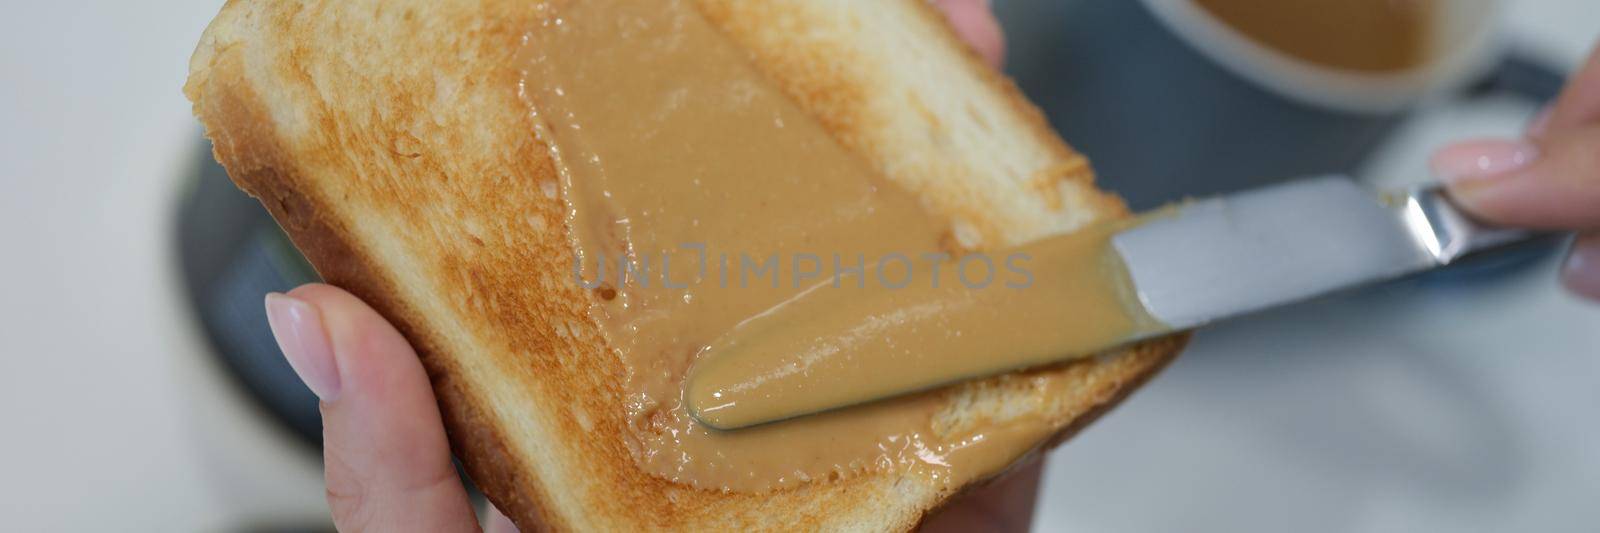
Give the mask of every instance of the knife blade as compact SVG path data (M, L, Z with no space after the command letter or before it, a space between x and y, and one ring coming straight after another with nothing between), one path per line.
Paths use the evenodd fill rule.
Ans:
M764 317L766 334L724 344L724 353L714 353L691 369L685 396L691 414L709 427L730 430L911 393L947 384L1089 355L1127 344L1356 287L1378 283L1452 264L1466 257L1517 244L1540 236L1525 230L1493 227L1474 220L1455 207L1438 186L1424 186L1392 193L1377 193L1341 176L1323 176L1169 207L1109 236L1110 246L1126 269L1126 282L1155 325L1145 324L1128 336L1095 338L1098 344L1065 351L1021 356L998 354L945 365L922 359L918 371L863 378L861 373L884 346L868 341L831 345L819 354L831 362L815 365L815 353L792 358L776 344L761 346L763 338L784 338L784 329L804 329L814 317ZM902 314L927 323L912 326L946 325L936 316ZM1004 331L970 331L974 335L1006 335ZM799 340L822 338L809 333Z
M1182 205L1174 216L1159 217L1115 235L1111 241L1125 262L1140 300L1153 317L1175 330L1190 329L1216 321L1449 265L1466 256L1521 242L1537 235L1525 230L1493 227L1477 222L1455 207L1436 185L1392 193L1375 193L1339 175L1308 179Z

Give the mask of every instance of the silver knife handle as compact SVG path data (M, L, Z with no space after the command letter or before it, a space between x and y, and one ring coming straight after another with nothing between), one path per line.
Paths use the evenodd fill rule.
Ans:
M1473 254L1494 250L1542 236L1542 233L1528 230L1495 226L1478 221L1458 207L1439 184L1431 184L1411 188L1396 203L1391 196L1391 205L1398 210L1404 223L1424 250L1431 254L1438 266L1448 265Z

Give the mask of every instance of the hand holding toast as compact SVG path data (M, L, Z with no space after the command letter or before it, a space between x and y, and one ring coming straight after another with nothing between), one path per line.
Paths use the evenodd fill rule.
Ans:
M1522 140L1478 140L1459 143L1440 150L1433 158L1434 173L1449 182L1452 195L1468 209L1491 222L1530 228L1578 231L1578 237L1562 270L1562 280L1571 291L1592 299L1600 299L1600 48L1596 48L1553 105L1531 124Z
M321 400L327 499L336 525L341 531L477 531L474 511L452 463L442 421L430 383L414 350L400 333L379 314L351 294L329 285L311 284L284 294L270 294L265 301L274 335L294 370Z

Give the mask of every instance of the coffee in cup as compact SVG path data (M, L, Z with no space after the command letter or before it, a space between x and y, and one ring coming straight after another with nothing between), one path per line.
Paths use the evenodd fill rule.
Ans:
M1373 73L1389 73L1414 69L1428 62L1436 0L1193 0L1197 6L1241 34L1279 52L1307 62L1330 68Z

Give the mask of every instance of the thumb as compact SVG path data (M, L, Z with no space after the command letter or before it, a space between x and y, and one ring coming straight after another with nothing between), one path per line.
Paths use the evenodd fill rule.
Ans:
M1600 230L1600 124L1544 135L1536 141L1481 140L1459 143L1440 150L1431 161L1434 173L1448 183L1451 194L1462 206L1487 221L1513 226L1557 230Z
M1513 226L1553 230L1579 230L1579 235L1562 270L1563 282L1574 292L1600 301L1600 123L1581 127L1565 129L1539 136L1537 141L1484 140L1463 142L1440 150L1431 161L1434 173L1449 184L1450 193L1463 207L1486 221Z
M340 289L325 285L306 285L287 294L268 295L266 305L273 332L293 368L322 401L324 453L328 502L340 531L478 531L475 516L452 463L440 415L428 379L413 349L387 321L358 299Z

